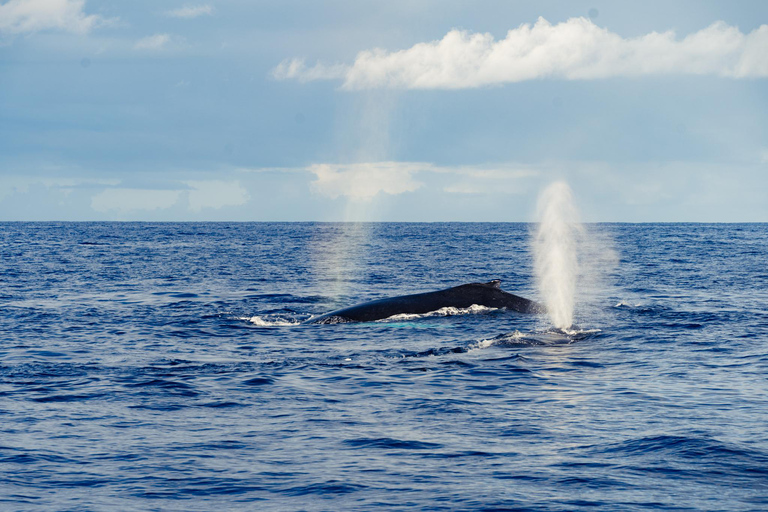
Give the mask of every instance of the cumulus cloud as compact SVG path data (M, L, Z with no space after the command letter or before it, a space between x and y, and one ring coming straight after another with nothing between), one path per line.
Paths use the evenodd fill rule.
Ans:
M165 12L167 16L172 17L188 19L195 18L204 15L213 15L213 6L205 4L207 5L191 6L187 6Z
M157 34L140 39L136 42L134 46L135 49L144 50L158 50L163 48L170 40L170 35L166 34Z
M554 25L540 17L534 25L525 24L508 32L505 38L497 41L491 34L452 30L439 41L420 43L399 52L377 49L361 51L352 65L323 65L307 66L302 59L289 59L277 66L272 73L275 78L306 81L342 78L344 89L389 88L418 89L460 89L546 78L585 80L619 77L682 73L736 78L768 76L768 25L763 25L747 34L723 22L717 22L680 40L673 31L651 33L635 38L624 38L596 25L587 18L574 18Z
M237 181L205 180L201 181L187 181L186 184L192 189L189 193L189 210L198 212L205 208L219 209L226 206L237 206L245 204L250 200L250 196L247 190Z
M417 190L422 184L414 179L413 174L419 171L427 170L432 166L428 164L408 162L374 162L343 165L317 164L310 166L307 170L316 175L316 180L311 183L312 190L320 194L334 199L342 196L356 200L369 200L381 193L395 195Z
M89 32L93 27L105 21L99 15L88 15L83 12L85 0L11 0L0 5L0 33L13 34L31 33L46 30L61 30L81 34Z
M157 190L122 188L108 188L98 193L92 197L91 204L92 209L98 212L105 213L112 211L123 213L137 211L150 211L170 208L176 204L181 194L182 190Z

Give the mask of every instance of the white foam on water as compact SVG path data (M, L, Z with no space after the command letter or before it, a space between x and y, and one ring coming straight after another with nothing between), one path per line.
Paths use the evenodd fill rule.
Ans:
M524 336L521 332L516 330L512 333L507 334L502 337L504 338L498 337L487 339L483 339L467 347L467 353L471 353L475 351L487 349L488 348L499 343L501 341L507 341L511 339L520 339Z
M493 311L498 308L493 308L474 304L466 308L446 307L424 314L409 314L405 313L401 314L397 314L384 319L378 320L378 322L400 321L431 317L454 316L472 314L479 314Z
M597 328L591 329L567 328L563 328L565 329L561 329L562 333L570 337L577 338L599 333L603 331Z
M279 319L266 319L260 316L254 316L250 317L238 317L238 320L242 320L247 321L259 327L267 327L288 326L292 326L299 325L301 322L288 320L277 318Z
M640 303L634 303L630 301L625 301L623 300L619 302L613 307L619 308L622 307L635 308L640 307L643 305Z

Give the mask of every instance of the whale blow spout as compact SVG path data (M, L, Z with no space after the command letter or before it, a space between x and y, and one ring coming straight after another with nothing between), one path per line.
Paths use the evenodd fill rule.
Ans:
M570 187L564 182L554 182L541 193L538 203L538 216L540 220L533 244L535 270L540 291L546 305L549 316L554 326L560 329L567 329L573 325L577 277L579 273L579 265L577 253L579 239L583 231L573 199Z

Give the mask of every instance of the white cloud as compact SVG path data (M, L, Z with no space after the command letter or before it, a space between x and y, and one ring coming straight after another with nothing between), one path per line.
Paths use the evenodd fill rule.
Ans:
M314 192L333 199L343 196L356 200L366 201L381 193L395 195L415 191L425 184L415 180L414 175L418 173L425 177L442 175L441 181L447 184L442 187L444 192L460 194L491 194L495 193L514 194L523 193L529 189L531 180L540 174L539 170L515 164L504 165L497 167L480 166L452 167L420 162L400 162L390 161L350 164L314 164L304 169L315 175L316 179L310 185ZM299 169L278 169L284 172L292 172Z
M191 6L187 6L165 12L167 16L172 17L189 19L198 17L204 15L213 15L213 6L205 4L207 5Z
M149 211L170 208L176 204L182 192L181 190L156 190L121 188L107 188L92 197L91 206L95 211L103 213L114 211L122 213L142 210Z
M170 40L170 35L166 34L157 34L140 39L136 42L134 46L135 49L144 50L158 50L164 47Z
M356 200L369 200L381 193L395 195L414 191L421 187L422 183L415 181L412 175L417 172L431 169L431 164L407 162L374 162L343 165L317 164L311 166L306 169L316 175L316 180L311 183L313 191L333 199L343 196Z
M307 67L303 59L290 59L282 62L272 70L272 76L277 80L295 79L301 82L320 80L342 79L346 77L349 70L347 66L340 64L328 66L321 63L316 64L310 68Z
M413 89L460 89L546 78L585 80L622 76L636 76L660 74L704 74L735 78L768 76L768 25L763 25L748 34L742 33L738 28L719 22L678 40L673 30L661 33L654 32L635 38L624 38L596 25L586 18L575 18L553 25L541 17L534 25L526 24L509 31L504 39L496 41L491 34L454 30L447 33L441 40L417 44L408 49L392 52L380 49L360 51L351 66L318 64L308 68L302 59L285 60L272 71L274 78L304 80L343 79L343 89L361 89L383 87Z
M189 193L189 210L198 212L205 208L219 209L226 206L237 206L245 204L250 200L250 196L247 190L237 181L203 180L205 181L187 181L186 184L193 189Z
M99 15L86 15L83 11L85 0L12 0L0 5L0 33L14 34L31 33L51 29L83 34L88 32L95 26L105 21Z

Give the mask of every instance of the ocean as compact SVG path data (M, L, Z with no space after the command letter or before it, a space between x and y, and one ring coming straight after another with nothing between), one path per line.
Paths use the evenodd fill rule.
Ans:
M413 510L620 511L768 511L768 224L587 224L592 249L583 253L572 330L555 330L547 317L486 308L459 309L369 323L305 324L313 316L363 301L501 278L504 291L539 300L531 251L532 225L511 223L0 223L0 509L7 511Z

